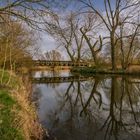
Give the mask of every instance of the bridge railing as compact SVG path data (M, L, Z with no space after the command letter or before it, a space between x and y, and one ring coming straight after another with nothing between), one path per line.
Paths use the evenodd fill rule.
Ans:
M90 66L90 63L88 62L79 62L65 61L52 61L40 60L37 60L33 61L34 66L79 66L83 67L86 66L86 67Z

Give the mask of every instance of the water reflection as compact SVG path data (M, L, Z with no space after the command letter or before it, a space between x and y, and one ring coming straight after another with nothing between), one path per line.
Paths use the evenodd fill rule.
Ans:
M61 76L59 77L63 76L61 77L66 76L70 76L71 75L70 70L49 70L47 71L43 70L45 71L41 70L39 71L32 71L32 77L47 77L45 76L50 77L58 77Z
M56 136L58 140L120 140L139 140L140 134L140 88L140 84L137 79L130 77L125 77L115 76L111 77L97 76L91 80L85 81L79 82L81 81L67 83L63 83L53 86L46 84L36 85L36 88L40 89L39 92L41 95L38 101L38 107L39 116L40 120L44 127L49 128L50 131Z

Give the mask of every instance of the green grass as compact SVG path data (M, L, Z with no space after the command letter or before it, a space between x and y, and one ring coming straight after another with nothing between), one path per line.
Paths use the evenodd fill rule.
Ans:
M16 128L15 127L13 124L14 124L15 115L16 115L12 110L14 106L18 106L16 102L12 98L9 94L11 94L6 90L0 90L0 140L23 140L23 138L21 132Z
M15 111L14 113L13 108L19 109L19 106L15 100L14 100L10 94L11 94L7 87L14 88L18 85L18 81L16 77L12 75L13 76L10 76L9 72L5 71L3 76L1 86L4 88L0 89L0 140L23 140L22 134L21 134L20 130L18 130L14 124L14 123L16 116ZM0 70L0 79L2 75L2 70ZM8 85L7 84L8 80L9 82L9 77L11 77Z
M0 140L17 140L36 139L40 139L42 134L42 129L37 121L31 121L33 120L37 120L33 107L29 100L28 95L29 92L22 89L26 89L26 84L25 86L22 82L22 78L20 76L16 76L12 72L10 76L10 71L4 71L4 73L0 69L0 79L1 77L2 73L4 74L1 82L1 78L0 81ZM9 80L9 76L10 78L10 83Z

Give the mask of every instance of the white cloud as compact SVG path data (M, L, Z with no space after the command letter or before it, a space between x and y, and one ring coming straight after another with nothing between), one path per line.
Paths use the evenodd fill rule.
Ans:
M40 37L41 35L41 41L39 43L40 46L42 51L45 52L45 51L49 51L55 49L57 45L56 44L55 40L52 38L54 37L52 37L46 33L41 33Z

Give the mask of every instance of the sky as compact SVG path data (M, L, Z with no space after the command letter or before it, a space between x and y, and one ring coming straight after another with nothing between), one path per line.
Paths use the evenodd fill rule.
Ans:
M62 53L64 58L67 59L67 56L65 52L65 49L60 47L58 49L57 47L57 43L56 42L53 38L53 37L50 36L46 33L41 33L42 39L40 42L40 44L42 52L49 51L51 51L52 50L57 48L57 49L58 50ZM102 11L104 11L104 0L95 0L93 1L96 7ZM77 6L78 7L83 5L78 5L81 3L75 2L76 1L74 0L74 2L71 3L71 5L68 5L70 6L66 8L71 11L77 10ZM64 12L63 10L62 12Z
M42 36L42 40L40 42L41 47L43 51L47 50L51 50L56 48L57 45L56 44L55 40L50 36L46 33L42 33L41 36ZM95 1L95 5L99 8L103 8L103 1L105 0L93 0ZM73 6L73 3L70 7L72 8L68 8L72 10L75 9L76 5L75 7L75 2Z

